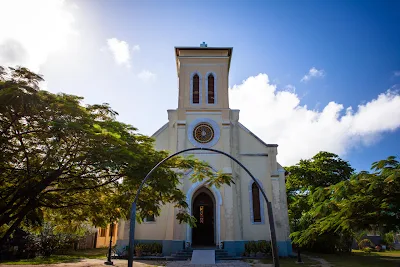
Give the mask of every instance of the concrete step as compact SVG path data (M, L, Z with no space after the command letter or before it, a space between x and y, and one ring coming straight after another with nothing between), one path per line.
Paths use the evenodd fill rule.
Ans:
M193 256L191 260L191 264L215 264L215 258L216 258L215 254L215 250L194 250L193 252Z
M191 259L193 256L193 251L197 249L195 248L188 248L183 250L182 250L172 254L171 257L177 260L184 260ZM236 257L231 256L226 250L222 249L216 249L212 251L214 251L216 261L217 260L226 260L235 259ZM209 249L203 248L205 249L199 249L200 252L204 250L211 250L213 249Z

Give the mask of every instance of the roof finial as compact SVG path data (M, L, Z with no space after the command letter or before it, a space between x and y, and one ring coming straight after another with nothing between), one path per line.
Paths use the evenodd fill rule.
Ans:
M207 45L204 41L201 45L200 43L200 47L207 47Z

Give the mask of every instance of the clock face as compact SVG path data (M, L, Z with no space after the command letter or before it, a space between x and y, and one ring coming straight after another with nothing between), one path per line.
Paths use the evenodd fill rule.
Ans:
M213 140L214 136L214 130L210 124L206 123L200 123L194 128L193 132L193 136L196 141L203 144L208 143Z

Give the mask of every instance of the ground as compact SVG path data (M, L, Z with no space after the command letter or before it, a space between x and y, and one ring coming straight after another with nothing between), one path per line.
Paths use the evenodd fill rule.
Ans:
M300 265L296 263L297 258L281 259L280 262L281 267L312 267L310 266L317 267L400 267L400 251L393 251L379 252L365 253L361 251L357 250L353 250L352 254L342 254L338 255L332 254L322 254L306 253L306 255L302 255L302 259L305 264ZM268 260L264 260L263 263L272 263L272 261ZM255 263L253 267L258 267Z
M366 253L359 251L354 251L351 255L347 254L338 255L326 254L319 254L307 253L301 257L305 263L300 265L296 263L296 258L292 258L280 259L280 266L283 267L357 267L400 267L400 251L386 252L379 252ZM92 267L105 267L104 262L106 259L106 250L97 249L99 250L91 250L71 252L67 255L55 255L46 260L39 258L32 260L27 260L15 262L6 262L0 263L0 267L8 267L11 265L14 267ZM220 266L244 267L248 266L259 267L271 267L272 260L246 260L246 262L236 261L226 261L213 265L202 265L207 267ZM133 267L154 267L158 266L179 267L193 267L189 261L183 262L143 261L135 261ZM127 260L113 260L114 266L123 267L127 266Z
M26 264L20 265L16 264L11 266L15 267L69 267L101 267L108 266L104 264L105 260L106 259L82 259L84 260L80 260L77 262L64 263L52 264L42 264L36 265ZM142 262L136 261L133 266L136 267L140 267L161 266L165 266L165 262L156 262L144 261ZM121 267L126 267L127 265L127 261L125 260L112 260L114 264L114 266ZM11 265L5 264L0 264L1 267L5 267L5 266L9 267Z

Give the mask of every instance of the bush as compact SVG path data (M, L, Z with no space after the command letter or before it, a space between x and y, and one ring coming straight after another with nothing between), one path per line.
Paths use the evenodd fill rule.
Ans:
M361 250L364 250L365 249L374 247L374 245L371 240L367 239L364 239L360 241L358 245Z
M13 235L6 240L0 249L0 260L10 260L25 259L34 258L37 252L37 248L34 244L33 240L33 236L29 233L19 228L17 228Z
M31 234L31 239L33 244L37 249L41 256L48 257L60 250L71 248L74 243L78 241L79 237L73 234L67 233L57 233L54 229L53 225L49 223L44 223L44 224L39 234Z
M85 234L80 235L73 233L61 232L57 232L53 224L45 222L40 230L30 232L19 229L15 231L12 237L10 237L0 249L0 259L2 260L11 259L9 260L18 259L23 259L32 258L36 256L41 256L48 257L57 252L72 248L81 238Z
M271 245L270 241L262 240L258 241L250 241L245 244L245 255L248 256L251 254L255 254L258 252L265 253L263 254L271 253Z
M370 247L366 247L361 250L367 253L370 253L375 251L376 250Z
M382 241L382 243L388 246L388 247L392 245L394 243L395 239L394 233L393 232L389 232L389 233L384 234Z
M136 252L136 248L139 250L141 250L144 256L148 255L146 256L161 254L162 252L162 248L163 248L162 244L158 243L141 243L137 242L139 243L135 243L135 254Z

